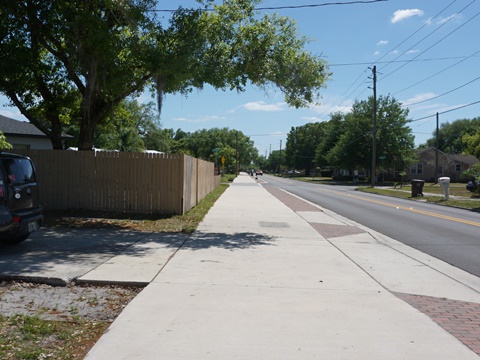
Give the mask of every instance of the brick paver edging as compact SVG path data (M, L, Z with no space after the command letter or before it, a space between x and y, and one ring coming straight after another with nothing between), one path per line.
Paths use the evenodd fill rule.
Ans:
M451 334L480 356L480 304L476 303L426 296L401 293L393 293L398 297L428 316L434 321Z

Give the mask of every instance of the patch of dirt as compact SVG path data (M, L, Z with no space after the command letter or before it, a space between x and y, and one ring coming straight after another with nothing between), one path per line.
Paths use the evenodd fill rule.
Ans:
M60 287L41 284L14 282L0 282L0 315L7 316L18 315L36 315L44 319L53 320L67 320L72 318L91 319L102 321L113 321L123 309L141 290L140 288L127 288L115 286L66 286Z
M53 286L41 284L7 281L2 281L0 285L0 358L5 360L36 359L83 359L89 351L125 307L142 289L138 288L128 288L116 286Z

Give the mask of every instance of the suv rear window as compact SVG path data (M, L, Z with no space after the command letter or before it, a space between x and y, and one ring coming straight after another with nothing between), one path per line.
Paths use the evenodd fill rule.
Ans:
M35 182L35 176L32 164L28 159L20 159L15 158L11 159L4 159L3 162L6 170L7 176L9 183L14 184L22 184L26 183Z

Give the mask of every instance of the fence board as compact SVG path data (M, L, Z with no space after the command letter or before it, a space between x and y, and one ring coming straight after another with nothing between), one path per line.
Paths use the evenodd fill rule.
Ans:
M36 167L42 204L45 208L54 210L77 209L96 210L129 213L149 213L182 214L191 209L220 183L219 177L214 176L213 164L181 154L157 154L102 152L35 150L14 150L10 151L31 157Z

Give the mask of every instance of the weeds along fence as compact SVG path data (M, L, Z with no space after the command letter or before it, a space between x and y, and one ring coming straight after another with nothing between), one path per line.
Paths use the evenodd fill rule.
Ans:
M35 164L42 205L48 210L58 210L77 209L138 214L183 214L196 205L220 184L220 177L214 175L214 164L181 154L160 154L82 151L26 150L13 150L9 152L29 156Z

